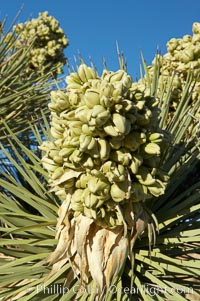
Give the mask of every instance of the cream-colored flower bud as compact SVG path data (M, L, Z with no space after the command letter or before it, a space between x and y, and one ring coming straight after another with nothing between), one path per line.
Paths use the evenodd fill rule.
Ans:
M154 184L150 186L148 186L148 190L153 196L157 197L163 194L165 190L165 186L161 181L157 180L156 180Z
M86 64L81 64L78 69L78 74L80 78L83 83L87 82L89 79L93 79L97 77L97 76L96 72L92 68L85 65Z
M103 161L106 160L108 160L110 155L110 146L108 141L104 139L99 138L98 140L99 148L100 159Z
M194 24L193 22L192 30L194 34L200 34L200 23L199 22L195 22Z
M90 109L94 107L95 106L100 104L100 95L98 91L93 89L88 89L85 93L84 98L84 102L89 109L90 107Z
M45 169L50 172L54 172L58 167L58 166L53 160L46 157L43 157L42 159L42 163Z
M163 133L153 133L148 137L151 142L158 143L163 141L164 135Z
M143 161L143 160L142 156L135 154L136 155L132 156L131 161L130 168L133 174L137 174L138 172L139 167L142 165Z
M126 181L122 182L114 183L111 187L110 193L112 198L115 202L122 202L130 197L130 187L128 181Z
M118 101L121 97L123 93L122 93L124 88L123 84L121 82L117 82L116 84L115 82L114 89L112 95L114 100Z
M116 82L121 81L123 78L125 74L125 71L123 70L117 70L119 71L115 72L112 74L111 75L109 79L109 82L113 83Z
M88 112L88 107L85 105L83 105L81 106L77 108L76 107L75 113L75 117L81 121L81 122L86 123L88 120L87 116Z
M56 180L57 179L63 175L63 167L58 167L53 173L51 177L52 180Z
M177 47L179 44L179 43L178 39L172 38L167 44L167 48L169 52L173 52Z
M105 133L112 137L117 137L119 132L118 133L117 129L110 123L104 127L104 129Z
M117 131L121 134L123 134L127 135L131 129L131 126L129 121L123 116L117 113L114 113L112 116L112 120L115 126Z
M144 167L139 167L138 173L137 173L136 177L138 180L140 184L148 186L151 185L155 184L156 180L155 179L150 173L148 169Z
M125 166L128 166L132 157L130 153L129 153L124 149L122 148L121 150L117 150L111 153L111 155L113 160L120 163Z
M108 182L105 181L106 179L104 181L101 179L95 177L91 177L88 182L88 188L91 193L99 195L101 191L102 192L104 189L108 189L109 187L109 186Z
M156 155L160 155L160 146L158 144L151 142L153 143L149 143L144 146L144 150L147 154Z
M107 99L108 98L112 97L113 89L114 91L114 87L111 83L107 83L109 82L103 80L101 83L100 88L100 97L101 99L104 95Z

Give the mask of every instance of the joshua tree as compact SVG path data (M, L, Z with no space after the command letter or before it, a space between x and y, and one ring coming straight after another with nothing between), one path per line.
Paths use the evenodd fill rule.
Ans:
M66 78L67 88L51 91L50 104L44 102L40 110L35 110L29 93L25 103L30 105L32 111L28 113L26 106L13 127L12 117L2 120L4 136L0 145L2 153L0 176L1 240L1 266L0 273L1 295L4 300L133 300L188 300L190 294L197 294L199 287L198 275L199 263L197 255L199 248L199 191L200 185L198 167L200 154L199 149L199 123L198 119L199 97L195 96L198 80L196 73L179 71L181 75L181 86L175 99L176 68L172 64L166 78L161 57L157 55L152 66L147 67L143 59L145 75L136 83L124 68L124 64L120 58L120 70L114 72L105 69L100 76L95 69L81 63L76 72L71 73ZM18 81L22 75L23 82L30 91L37 91L39 96L49 93L46 89L48 81L42 74L52 70L50 66L36 66L25 51L27 76L19 72L15 77ZM17 36L9 38L16 41L11 60L18 56L17 62L21 57L20 50L27 36L21 33L30 26L26 24L15 27ZM21 140L26 113L37 118L28 123L29 127L28 144ZM28 79L35 68L40 70L34 72L34 83ZM40 88L35 90L37 80L41 84ZM8 80L10 85L14 83L5 76L3 80ZM21 85L16 85L17 92ZM176 99L176 108L173 104ZM34 147L30 147L34 141Z

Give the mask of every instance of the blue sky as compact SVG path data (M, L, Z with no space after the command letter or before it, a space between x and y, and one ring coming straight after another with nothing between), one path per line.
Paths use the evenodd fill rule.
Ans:
M115 1L103 0L99 1L91 0L70 0L56 0L52 1L48 0L2 0L0 7L0 20L7 16L10 23L23 3L25 7L19 18L19 22L24 22L31 15L36 18L39 12L47 11L59 21L70 42L70 46L65 51L70 63L74 63L74 56L80 51L87 64L90 56L100 73L102 66L102 58L105 57L109 69L114 70L118 69L118 62L116 50L116 39L128 62L128 72L135 78L139 75L140 51L142 51L149 65L154 57L157 45L163 55L166 51L166 42L173 37L181 37L185 34L192 34L192 26L193 22L200 22L200 0L170 0L166 1L150 0L143 0L137 1L131 0Z

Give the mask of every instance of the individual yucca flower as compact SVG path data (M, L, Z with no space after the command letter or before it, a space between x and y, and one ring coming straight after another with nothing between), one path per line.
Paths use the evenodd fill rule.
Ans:
M41 148L44 152L42 161L49 174L49 182L55 192L64 201L60 208L57 231L59 241L56 251L46 260L54 264L52 273L69 259L77 273L80 273L82 283L88 284L92 278L100 291L105 287L116 281L122 271L129 252L133 247L136 239L151 221L142 204L149 198L157 197L165 192L166 180L160 169L159 159L163 151L164 134L158 126L158 116L157 101L142 84L133 83L131 78L123 69L116 72L103 71L102 76L98 75L92 68L82 64L78 69L77 73L71 73L66 80L68 85L65 91L52 92L52 102L48 105L52 113L51 132L55 142L44 142ZM94 261L98 256L99 260L95 268Z

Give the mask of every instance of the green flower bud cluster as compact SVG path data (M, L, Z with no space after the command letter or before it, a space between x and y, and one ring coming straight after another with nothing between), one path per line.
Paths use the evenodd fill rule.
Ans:
M133 83L131 76L122 70L115 72L104 70L101 77L91 68L82 63L76 73L72 73L66 78L67 86L66 91L52 91L51 96L51 102L49 106L51 113L51 134L55 140L51 142L44 142L41 148L44 152L42 161L49 174L49 182L61 200L65 200L68 193L71 193L71 202L70 207L74 212L75 217L81 214L94 219L102 225L115 226L123 223L123 219L118 209L125 205L146 200L164 194L167 178L159 169L160 158L165 142L164 134L158 128L158 117L157 100L150 96L150 92L143 84Z
M42 12L44 13L39 13L39 17L31 20L24 23L20 23L14 26L14 31L16 35L16 41L15 45L16 49L20 49L25 46L27 47L34 43L30 53L30 60L31 68L38 71L43 73L51 69L55 66L57 68L56 73L62 73L62 67L65 62L65 58L63 53L63 49L68 45L68 41L63 31L59 26L58 21L53 17L48 15L48 12ZM9 37L6 38L9 40Z

